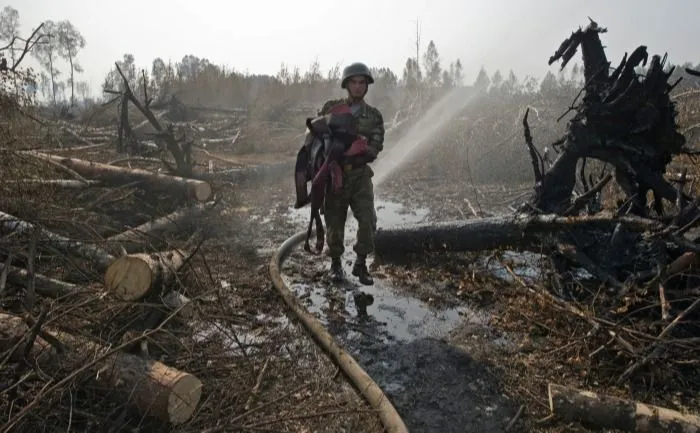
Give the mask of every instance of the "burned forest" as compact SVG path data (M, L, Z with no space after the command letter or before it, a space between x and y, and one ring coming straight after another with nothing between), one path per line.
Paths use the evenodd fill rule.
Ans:
M113 63L97 98L88 93L79 62L86 40L69 21L40 23L29 35L0 31L0 300L0 359L1 431L298 432L487 432L700 431L698 364L700 197L697 185L700 113L700 67L670 63L667 53L652 53L642 43L617 60L611 58L605 39L607 28L590 19L562 41L549 41L554 53L541 66L560 65L541 80L481 70L473 83L465 83L459 59L441 65L437 45L431 40L421 58L408 58L403 74L376 66L367 100L383 112L386 146L373 163L377 227L370 267L375 284L362 286L351 273L356 224L348 214L343 264L349 277L342 284L330 281L327 256L303 249L310 212L323 231L321 203L297 202L296 157L308 138L307 127L326 101L341 96L339 67L324 73L316 62L305 72L283 66L276 76L244 74L190 54L175 63L158 58L141 67L130 53ZM19 17L9 6L1 12L0 29ZM26 64L36 58L39 71Z

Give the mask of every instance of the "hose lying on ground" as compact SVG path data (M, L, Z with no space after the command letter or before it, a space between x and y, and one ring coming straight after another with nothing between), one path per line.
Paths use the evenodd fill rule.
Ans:
M305 309L284 281L281 274L281 269L283 262L295 246L301 244L306 236L306 232L300 232L284 241L272 257L269 267L269 273L274 286L297 318L301 321L304 327L314 340L331 358L342 371L373 409L377 410L381 421L386 431L392 433L408 433L406 426L393 405L381 389L350 355L339 346L317 318Z

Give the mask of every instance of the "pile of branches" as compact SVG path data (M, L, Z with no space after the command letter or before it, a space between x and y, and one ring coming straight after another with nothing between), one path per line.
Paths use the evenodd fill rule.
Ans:
M98 402L115 415L126 416L134 413L160 424L180 424L193 417L202 393L202 380L185 370L174 354L181 349L177 330L194 309L181 283L187 263L196 254L204 236L192 223L214 208L210 183L201 180L162 174L154 171L64 156L66 150L94 152L99 146L76 134L70 126L31 115L35 125L51 126L69 133L80 145L37 150L18 150L14 141L4 142L0 183L0 301L0 380L6 424L3 431L34 430L49 419L76 410L74 422L94 424L98 414L84 402ZM162 338L163 329L168 329L170 338ZM57 411L45 410L56 405Z

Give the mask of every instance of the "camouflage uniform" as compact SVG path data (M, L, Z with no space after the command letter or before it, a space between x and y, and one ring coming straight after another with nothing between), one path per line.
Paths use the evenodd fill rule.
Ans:
M333 258L339 258L344 253L344 233L348 206L351 209L358 223L357 241L353 248L357 255L363 259L374 250L374 235L377 219L374 204L374 196L372 179L373 171L367 164L361 164L357 166L344 165L343 188L336 194L329 192L326 197L324 207L324 217L327 229L327 243L329 250L329 255ZM332 107L338 104L350 104L358 123L358 133L368 139L368 145L374 148L378 153L383 150L384 134L384 123L381 111L363 101L352 103L348 98L326 101L319 114L323 115L328 113Z

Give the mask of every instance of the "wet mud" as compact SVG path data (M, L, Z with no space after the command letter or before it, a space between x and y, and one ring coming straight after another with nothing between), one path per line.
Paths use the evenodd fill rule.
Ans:
M504 335L489 326L490 312L461 303L456 308L444 303L434 304L413 297L403 288L393 286L391 277L376 272L373 286L362 286L350 272L355 255L352 250L356 226L350 211L346 233L346 251L343 260L347 281L333 284L328 276L329 260L325 255L319 256L310 255L299 248L290 255L283 267L284 277L290 287L387 394L412 432L502 432L517 411L518 405L505 396L498 375L488 363L489 355L495 351L515 350L516 342L515 336ZM428 209L408 209L399 203L387 200L377 200L378 223L383 226L423 222L431 216ZM308 209L289 210L289 219L300 223L308 217ZM440 285L427 282L415 282L422 285L421 291L441 291ZM529 272L534 272L529 265L531 258L525 258L518 273L526 277ZM495 270L506 279L511 275Z

